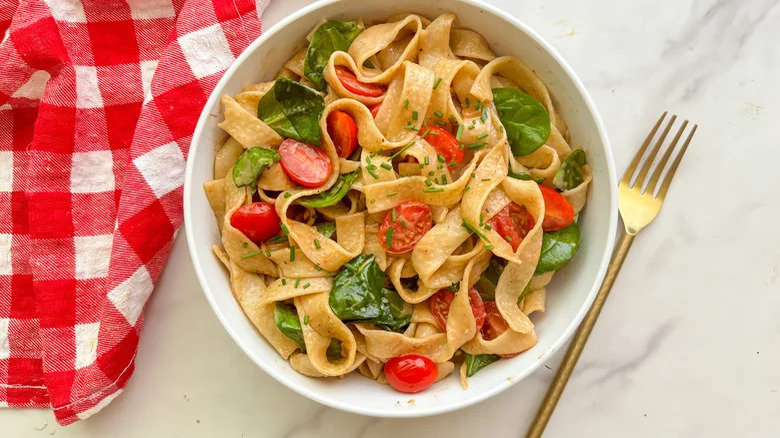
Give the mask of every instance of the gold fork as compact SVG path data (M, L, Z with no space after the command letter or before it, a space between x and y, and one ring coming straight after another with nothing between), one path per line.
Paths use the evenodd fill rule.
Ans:
M657 216L675 173L697 128L694 124L667 172L663 172L689 122L685 119L648 180L647 176L677 117L672 115L647 157L637 175L635 173L644 155L667 115L665 111L658 120L638 151L619 184L618 191L618 206L625 229L614 251L603 283L591 307L574 337L568 350L527 434L527 438L540 438L560 398L608 296L612 286L636 234L645 227Z

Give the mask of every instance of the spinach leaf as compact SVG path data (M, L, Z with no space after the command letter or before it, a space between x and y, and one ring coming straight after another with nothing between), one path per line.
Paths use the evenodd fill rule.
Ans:
M543 238L540 259L536 269L536 274L558 270L564 265L574 256L578 249L580 241L580 230L577 224L574 222L565 228L558 230L544 233Z
M274 163L279 161L281 157L276 150L259 147L252 147L243 152L239 157L233 167L232 177L234 182L237 187L251 186L254 187L259 176L267 167Z
M325 221L327 222L321 222L314 225L318 232L326 237L330 238L335 232L336 228L335 222Z
M583 167L586 163L586 155L584 149L578 148L573 150L567 158L563 162L560 167L556 172L553 178L553 185L562 190L569 190L574 188L581 184L584 180L583 173Z
M350 189L352 184L359 175L359 170L354 172L340 175L334 185L326 191L316 195L302 198L298 200L298 203L307 207L318 208L331 206L337 204L347 194Z
M273 87L259 100L257 116L281 136L295 139L316 146L320 146L321 136L319 123L324 107L324 98L316 91L298 82L280 76L275 82Z
M326 82L323 76L323 72L331 55L336 51L347 51L353 41L364 29L353 20L348 22L332 20L328 20L319 27L313 35L307 51L304 63L304 76L308 79L320 90L326 90Z
M506 261L497 257L492 257L486 270L482 274L474 286L476 288L483 300L495 300L495 290L498 280L506 265Z
M494 354L481 354L473 355L466 353L466 357L465 361L466 365L466 373L467 377L471 377L483 368L501 359L501 356Z
M549 138L551 131L550 117L543 105L531 96L521 91L510 88L494 88L493 93L493 98L499 118L505 129L512 152L515 156L522 156L530 154L541 147Z
M387 329L396 331L407 325L411 317L412 309L410 305L403 301L396 291L384 287L386 278L384 273L376 262L373 254L363 254L355 258L343 266L342 270L336 275L329 299L329 304L335 315L343 321L353 321L370 322Z
M287 337L295 342L299 346L302 353L306 353L306 347L303 335L301 324L295 307L281 302L276 302L274 312L274 321L280 331ZM333 337L326 351L326 357L333 359L341 358L341 342Z
M544 178L536 178L532 177L529 173L525 172L514 172L510 170L509 172L508 170L508 176L516 179L523 180L530 180L534 181L538 184L542 184L544 182Z

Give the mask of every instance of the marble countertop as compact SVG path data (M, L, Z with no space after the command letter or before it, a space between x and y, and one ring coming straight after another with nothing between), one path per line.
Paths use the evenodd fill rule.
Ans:
M780 119L780 55L780 3L776 0L641 0L626 2L607 0L491 0L532 27L555 46L579 74L595 100L609 132L618 168L621 173L660 112L667 109L699 123L699 129L658 219L637 238L579 364L547 430L546 437L765 437L780 436L780 234L776 229L780 208L780 144L776 126ZM0 410L0 435L7 437L263 436L291 438L333 436L344 438L438 436L473 438L486 431L502 436L523 436L561 357L560 353L538 372L494 398L467 409L435 417L407 420L376 419L340 412L304 398L266 375L241 352L215 318L199 287L188 255L184 233L180 233L167 268L149 304L134 375L123 394L96 416L65 428L58 426L49 410ZM309 1L274 0L263 17L266 28Z

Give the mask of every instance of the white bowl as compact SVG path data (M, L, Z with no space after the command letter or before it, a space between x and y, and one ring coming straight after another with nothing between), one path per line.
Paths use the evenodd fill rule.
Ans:
M220 80L205 106L194 133L188 159L184 195L184 218L189 249L200 283L217 317L244 352L266 372L295 391L328 406L360 414L387 417L413 417L437 414L465 407L499 393L533 372L569 339L592 302L604 276L613 244L617 220L616 180L613 160L605 128L588 93L571 68L551 46L525 24L492 6L473 0L399 0L379 2L360 0L325 0L301 9L265 32L245 50ZM498 55L514 55L531 66L548 86L558 109L570 127L572 145L584 145L594 172L588 202L581 216L582 242L578 254L554 279L548 290L547 313L533 315L539 341L533 348L510 360L502 360L484 369L470 379L468 390L463 391L456 373L425 391L410 397L357 375L341 380L308 378L296 373L256 331L231 294L228 275L211 250L212 245L221 241L217 226L201 184L213 178L214 145L226 135L217 125L220 119L209 114L221 114L219 99L222 94L237 94L245 84L272 79L283 63L305 44L305 35L323 18L352 19L360 16L368 22L399 12L412 12L434 17L444 12L456 12L462 25L480 32Z

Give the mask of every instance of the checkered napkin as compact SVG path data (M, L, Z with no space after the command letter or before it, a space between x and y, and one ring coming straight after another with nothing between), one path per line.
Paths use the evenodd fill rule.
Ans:
M74 0L0 0L0 79L0 407L52 407L60 424L69 424L97 412L121 392L132 373L145 304L165 264L175 233L182 221L182 189L185 161L195 124L206 99L224 71L260 32L259 14L269 0Z

